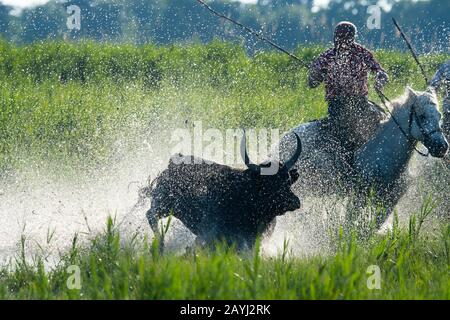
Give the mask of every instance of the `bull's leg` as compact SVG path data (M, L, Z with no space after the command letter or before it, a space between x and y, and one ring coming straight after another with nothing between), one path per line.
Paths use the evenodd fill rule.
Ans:
M164 250L164 237L161 233L161 231L159 227L159 216L157 212L154 208L153 206L147 211L146 215L147 219L154 234L155 240L157 241L159 253L162 254Z
M275 229L276 225L276 218L277 220L276 216L274 219L269 222L265 230L262 231L261 235L261 239L263 239L270 238L272 235Z
M207 248L211 250L214 250L218 240L215 233L211 230L210 232L202 232L198 234L196 234L195 245L196 247L201 248Z

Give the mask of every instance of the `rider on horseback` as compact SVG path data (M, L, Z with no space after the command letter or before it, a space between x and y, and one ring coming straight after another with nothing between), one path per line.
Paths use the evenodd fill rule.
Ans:
M384 117L383 113L368 101L368 72L370 71L376 74L375 88L380 91L388 81L388 75L376 60L370 51L355 41L357 30L354 24L347 22L341 22L336 26L334 34L334 47L321 54L311 65L309 71L308 84L310 88L315 88L325 81L326 93L326 99L328 103L329 122L331 131L346 149L352 159L353 152L365 142L378 124Z
M436 73L430 83L430 86L437 91L442 84L446 85L445 86L445 92L443 104L443 111L444 117L443 130L450 138L450 60L449 60L441 66Z

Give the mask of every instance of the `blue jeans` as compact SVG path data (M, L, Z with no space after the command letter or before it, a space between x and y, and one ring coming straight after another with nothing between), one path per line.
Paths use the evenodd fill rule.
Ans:
M331 132L341 143L346 150L352 153L364 144L370 138L380 122L384 117L383 113L371 104L369 102L367 96L347 96L329 99L328 104L329 119Z

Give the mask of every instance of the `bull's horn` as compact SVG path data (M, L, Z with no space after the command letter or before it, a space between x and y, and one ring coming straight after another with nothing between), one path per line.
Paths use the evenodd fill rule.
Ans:
M291 158L284 163L284 169L286 170L290 170L295 164L300 156L302 152L302 145L301 140L298 134L294 132L294 133L296 137L297 147L295 152L291 157Z
M255 171L259 171L260 169L261 168L257 165L252 163L249 158L246 145L246 133L244 128L243 130L243 135L242 137L240 149L241 153L241 157L243 158L244 162L247 167L248 168Z

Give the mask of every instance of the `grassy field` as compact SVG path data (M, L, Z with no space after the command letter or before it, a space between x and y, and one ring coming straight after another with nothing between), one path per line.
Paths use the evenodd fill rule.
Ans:
M120 235L115 231L113 223L109 220L104 234L98 236L87 246L79 246L75 238L71 250L63 255L60 263L49 271L44 267L44 261L37 256L32 264L19 254L13 268L0 270L0 298L5 299L211 299L450 299L449 265L450 261L450 226L443 227L433 236L419 237L420 221L411 224L409 230L401 232L396 228L386 236L376 236L361 243L349 234L340 233L336 240L333 254L299 259L289 257L289 244L285 245L285 250L276 257L263 258L257 251L238 254L232 249L219 245L215 251L200 251L186 253L182 256L158 254L157 244L144 245L138 242L128 241L125 245L121 244ZM379 278L375 278L379 270Z
M71 176L87 175L115 162L119 153L125 153L141 142L142 137L151 136L184 123L202 120L205 127L219 128L258 127L287 129L299 123L324 116L326 111L322 89L308 90L306 86L306 71L283 55L268 52L249 57L237 46L216 42L209 45L193 45L166 47L97 44L93 43L46 43L17 48L2 41L0 50L0 180L8 184L23 170L44 170L46 174L67 179ZM349 232L336 234L332 253L304 257L291 256L289 244L278 257L263 257L258 252L238 253L219 245L216 251L198 251L194 253L159 255L152 240L122 240L112 221L108 221L105 231L90 241L81 243L74 238L72 249L61 253L61 262L49 268L43 256L37 255L30 261L25 237L16 258L0 270L0 298L85 299L123 298L168 299L391 299L450 299L450 231L448 222L439 223L432 231L419 232L424 219L432 213L419 209L411 217L409 227L401 229L394 225L393 231L386 235L374 235L361 242ZM376 52L377 56L393 78L386 90L388 97L400 96L407 84L419 90L426 87L414 62L407 54L392 52ZM367 284L372 272L369 266L378 266L381 273L381 289L370 290ZM449 56L434 55L422 58L430 74ZM81 289L69 289L67 283L73 273L72 264L80 269ZM295 54L309 62L321 48L301 48ZM126 141L117 151L117 140Z

